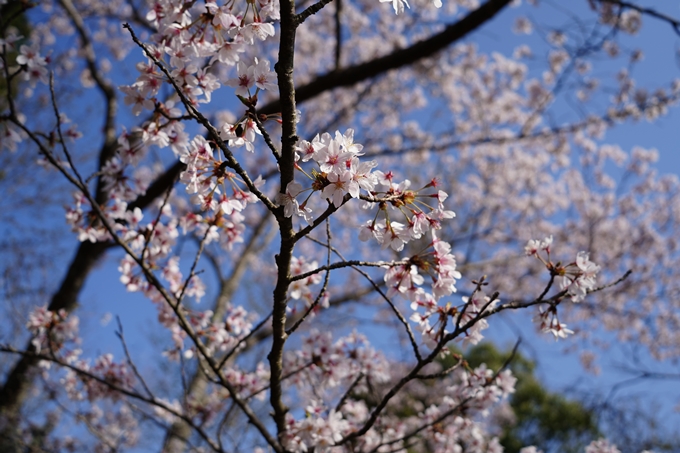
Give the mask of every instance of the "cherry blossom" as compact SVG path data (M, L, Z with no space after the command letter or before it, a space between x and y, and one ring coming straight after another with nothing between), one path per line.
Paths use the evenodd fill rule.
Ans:
M604 326L625 341L636 341L660 359L679 356L675 301L658 302L656 295L676 288L677 241L672 227L678 220L679 181L656 173L657 151L634 147L629 151L605 142L607 129L625 121L652 120L666 113L680 97L680 82L656 90L637 85L631 74L643 57L616 42L619 33L637 34L646 13L631 6L593 0L589 10L604 41L583 40L572 27L542 30L546 42L495 53L462 37L494 17L509 2L455 0L418 5L392 0L393 16L385 0L301 5L275 0L241 2L158 0L143 4L86 1L44 2L23 39L13 29L0 36L2 79L9 88L0 106L0 145L29 177L24 201L59 196L41 188L59 180L71 186L64 217L80 246L59 293L26 313L29 342L26 350L2 345L3 352L31 357L42 366L42 382L50 393L36 396L65 417L48 441L61 435L72 420L84 424L96 439L82 451L137 449L141 437L163 438L162 451L250 449L254 451L503 451L491 416L514 390L515 378L508 369L471 368L462 360L444 373L437 359L456 357L450 346L478 344L493 328L498 312L535 310L536 329L557 339L588 338L589 326ZM145 354L122 321L114 336L125 356L82 351L75 308L85 277L106 252L115 255L118 284L154 308L154 358L168 371L159 376L139 362ZM591 60L608 58L622 65L611 81L593 72ZM523 36L539 26L522 9L513 30ZM97 94L73 101L64 94L71 83ZM554 114L566 98L588 115ZM585 453L619 451L602 438L591 443ZM60 177L51 179L22 159L28 154ZM21 436L32 431L31 414L15 424ZM102 110L104 120L92 127L81 118ZM424 45L452 35L460 36L431 51ZM364 68L397 59L369 77ZM40 224L37 212L14 219ZM562 92L575 86L573 99ZM99 145L99 159L88 160Z

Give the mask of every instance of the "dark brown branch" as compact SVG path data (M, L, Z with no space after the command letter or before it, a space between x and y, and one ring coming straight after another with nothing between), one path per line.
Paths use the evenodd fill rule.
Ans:
M116 335L119 339L124 352L125 357L127 362L140 384L141 384L147 395L151 400L156 400L156 398L135 364L129 351L124 335L123 326L119 316L116 317L117 328Z
M342 52L342 25L341 21L342 7L342 0L336 0L335 7L336 7L334 16L335 22L335 69L336 72L340 69Z
M270 367L270 402L280 444L285 445L286 415L288 408L283 400L282 380L283 366L283 352L287 336L285 330L290 268L295 243L292 219L284 216L282 207L275 212L278 222L281 241L279 251L275 258L277 270L277 279L273 294L272 321L272 346L267 357ZM280 30L279 59L275 66L278 79L281 119L282 123L281 150L279 163L280 173L280 186L283 191L294 178L295 152L294 148L298 139L296 131L296 94L293 75L296 32L298 18L295 13L295 0L280 0L281 25Z
M440 379L447 376L456 369L464 365L465 361L461 355L453 355L454 358L458 358L456 362L448 368L436 373L417 375L416 378L421 380Z

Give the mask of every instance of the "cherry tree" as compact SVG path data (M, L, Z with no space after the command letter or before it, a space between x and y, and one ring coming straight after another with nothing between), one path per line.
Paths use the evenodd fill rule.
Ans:
M679 82L652 91L637 87L631 74L643 55L620 44L641 29L643 19L678 30L680 23L661 12L619 0L591 0L581 5L589 18L568 18L569 27L545 29L530 18L537 2L459 0L424 2L358 0L136 1L57 0L34 5L25 1L3 1L0 148L11 172L1 183L21 189L11 214L17 227L12 234L37 248L32 266L7 265L7 325L2 332L3 385L0 389L0 445L4 451L119 451L136 448L166 451L372 451L502 451L493 423L516 382L508 368L472 367L449 347L479 344L504 312L521 311L544 334L585 347L600 341L596 333L606 328L620 340L642 344L655 359L678 358L677 268L678 180L653 169L656 151L635 147L630 151L604 141L606 130L621 123L656 119L677 101ZM120 320L106 351L90 351L94 339L80 333L81 292L90 274L107 256L117 261L107 278L156 310L155 340L142 348ZM514 34L542 33L542 44L516 46L510 54L483 51L472 39L503 15L514 15ZM80 242L68 263L46 248L44 228L65 244ZM39 280L41 266L61 280L24 295L21 281ZM593 439L586 453L619 451L608 439ZM616 69L610 78L597 79L591 66L602 61ZM5 248L5 256L24 255L26 248ZM584 347L583 361L591 367L594 353Z

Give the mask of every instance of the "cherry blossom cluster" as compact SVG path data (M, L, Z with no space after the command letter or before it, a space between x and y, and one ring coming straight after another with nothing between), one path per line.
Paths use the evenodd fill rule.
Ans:
M182 288L182 274L179 270L177 261L168 258L179 234L176 221L171 221L166 224L159 222L153 222L138 230L130 230L130 246L132 250L143 254L143 258L152 268L161 267L163 278L169 282L172 289L175 294ZM126 255L121 261L119 268L121 275L120 279L129 291L141 291L154 300L159 300L152 283L149 283L133 257ZM195 295L200 298L202 292Z
M54 352L58 351L68 342L78 343L80 340L78 335L79 319L77 315L70 315L64 310L60 310L56 312L48 310L46 306L41 306L34 309L28 316L27 327L33 336L32 343L37 353L46 350Z
M553 240L552 235L541 241L530 239L525 247L525 254L528 256L535 256L538 260L542 262L555 278L561 290L566 292L571 298L572 302L576 303L582 301L590 290L594 289L596 284L595 277L600 270L599 266L589 260L589 253L582 251L578 253L575 261L564 265L560 263L554 264L550 258L550 253ZM540 251L545 252L546 258L540 255Z
M298 451L303 452L313 448L316 451L329 451L332 446L343 438L345 434L350 432L351 426L349 422L343 419L342 413L333 409L329 409L315 401L311 401L309 405L305 408L305 417L300 420L296 420L291 416L287 416L286 446L293 451Z
M597 5L600 15L600 19L603 23L615 26L626 33L633 35L637 34L641 27L642 23L642 17L640 12L634 9L624 9L614 4L607 2L598 2Z
M389 377L389 365L383 354L371 347L367 338L356 331L333 342L332 332L322 332L313 328L299 349L291 352L287 355L284 364L286 372L299 371L292 378L294 383L302 388L310 384L321 388L332 389L342 384L346 384L361 375L375 382L386 382ZM359 384L359 389L364 388L364 384Z
M40 50L36 42L30 45L20 45L20 53L16 58L16 64L20 65L24 80L29 81L31 86L35 87L36 83L40 82L44 84L48 84L48 72L47 65L49 59L40 55ZM15 36L10 39L13 40L18 37ZM8 44L7 40L4 41Z
M382 354L371 347L366 337L356 332L333 342L331 332L321 332L313 328L301 348L287 355L284 364L286 374L291 373L291 379L303 391L310 385L317 390L305 397L308 401L305 411L305 416L297 420L289 413L287 417L288 430L286 432L287 447L295 451L305 451L314 446L326 448L333 445L352 430L357 428L363 420L356 418L356 424L351 424L340 411L329 409L328 405L334 394L344 386L353 385L353 389L359 394L368 390L367 381L375 384L386 383L390 378L388 362ZM320 397L325 397L329 401L321 401Z
M467 446L466 451L477 453L503 453L503 448L496 436L490 436L482 424L466 416L454 416L447 419L446 423L436 423L427 433L432 442L435 447L437 452L450 453L456 453L461 450L456 447L461 443ZM431 406L424 415L429 418L435 420L444 416L447 412L442 412L437 406Z
M22 142L24 138L25 133L13 123L3 119L0 123L0 149L5 149L15 153L18 148L18 144Z
M67 344L77 345L82 342L78 335L79 318L72 314L68 315L63 309L58 312L49 311L44 307L38 307L29 314L27 325L29 330L33 335L32 343L37 354L48 352L52 360L69 364L65 369L65 374L60 383L69 398L75 401L87 401L91 403L101 399L106 399L117 401L122 398L121 390L131 390L134 386L134 376L126 364L114 362L112 354L104 354L96 358L93 366L88 360L79 358L83 351L79 348L65 349ZM40 362L43 368L49 368L52 362L44 360ZM92 405L94 411L97 407Z
M488 416L493 407L513 392L516 379L508 369L496 374L484 365L472 370L458 369L454 373L452 385L448 387L440 403L431 405L425 410L420 418L420 422L430 426L427 431L428 437L436 446L436 451L451 452L459 451L454 447L462 443L468 447L466 451L477 452L496 452L501 453L503 450L496 437L489 436L478 419ZM446 416L463 413L465 416L456 415L450 418Z
M312 291L311 286L319 284L322 280L322 276L319 272L302 279L294 280L290 285L288 290L290 298L294 300L301 300L304 304L305 308L310 308L317 298ZM291 276L295 276L305 274L319 267L317 261L309 261L301 256L299 257L293 256L291 260L290 269ZM315 306L317 310L323 308L328 308L330 295L329 291L324 290ZM294 313L298 309L290 304L287 306L288 312Z
M241 342L251 331L252 327L251 316L242 306L230 306L222 319L215 319L214 313L210 310L202 311L191 311L186 308L187 316L195 334L200 337L208 352L215 356L217 352L221 353L232 352L235 348L244 346ZM193 347L185 352L185 357L192 357L195 353Z
M238 78L227 80L227 85L236 87L235 94L242 98L247 99L247 103L254 105L257 96L260 90L276 90L278 87L276 83L276 74L270 70L270 64L268 60L259 60L254 57L254 64L248 66L241 61L238 62L237 67ZM251 90L255 88L254 92Z
M252 65L245 64L239 56L257 41L264 41L274 35L274 26L268 19L279 20L279 6L277 0L245 2L230 2L220 7L215 1L207 1L201 6L190 7L182 0L155 1L153 9L145 16L159 31L151 37L155 44L147 44L146 49L159 61L167 60L172 80L190 102L195 103L210 102L213 92L222 85L215 73L237 65L237 77L224 81L227 85L237 87L237 95L246 98L255 98L260 90L270 90L275 88L275 74L269 70L270 64L266 59L255 59ZM156 97L161 86L170 81L161 73L150 58L147 63L139 63L138 68L140 75L135 83L121 88L126 94L126 103L133 106L134 113L139 114L143 109L152 110L159 101ZM256 85L256 92L250 91ZM203 63L208 58L210 63Z
M145 128L128 132L124 130L117 140L118 145L114 156L103 165L102 172L102 180L104 188L109 193L112 200L131 201L141 194L145 193L149 183L150 176L147 169L141 168L132 177L125 173L129 167L136 167L146 155L147 144L155 144L164 145L166 136L152 135L150 125ZM168 134L167 127L163 133Z
M215 156L213 145L201 136L196 136L180 154L180 159L187 167L180 175L180 179L186 186L186 192L191 195L191 202L199 208L199 212L188 212L179 219L184 233L193 232L198 238L204 238L205 245L218 240L227 249L231 249L235 244L243 241L243 234L246 229L242 212L248 204L256 202L258 198L246 188L243 180L229 168L228 162ZM264 184L264 180L258 177L253 183L257 189Z
M377 182L376 174L371 174L371 170L378 164L374 161L361 162L359 158L362 154L363 146L354 142L354 133L353 129L348 129L343 135L337 130L334 138L328 133L318 135L310 142L304 140L300 142L296 148L296 162L313 162L319 167L312 170L310 176L299 164L295 167L304 173L311 182L310 187L306 188L296 181L291 181L286 188L285 194L279 194L278 201L283 207L286 217L290 217L294 214L304 218L310 224L312 220L312 210L306 203L314 192L319 191L324 199L328 200L337 208L343 205L346 193L353 198L358 198L362 189L367 192L372 192ZM312 191L300 205L297 198L302 192Z
M257 124L253 113L249 111L233 124L225 120L220 129L220 138L226 142L230 148L238 148L245 147L246 151L253 153L255 150L255 141L258 135L262 136L262 131ZM248 107L253 107L257 101L257 96L256 94L251 97L247 98L239 96L241 101ZM258 115L259 120L265 123L270 117L270 115ZM271 115L276 121L278 126L279 121L277 118L278 114Z
M476 289L470 297L463 296L462 300L464 304L459 315L455 319L459 325L465 325L470 324L470 327L465 331L465 335L462 339L463 345L471 344L476 345L484 338L481 332L489 327L488 323L485 318L478 319L480 315L492 311L501 301L496 297L493 298L489 296L481 289Z
M238 3L233 2L220 6L212 0L192 7L181 0L156 1L146 17L159 31L150 37L154 44L147 44L145 50L154 57L136 66L140 74L135 84L119 87L125 94L125 103L132 106L133 114L138 115L144 110L153 111L153 118L142 126L145 144L154 144L162 148L169 146L189 167L183 177L188 184L193 171L202 171L206 168L196 168L197 162L188 163L195 151L203 143L190 142L181 120L181 111L176 107L177 95L164 100L157 97L161 87L172 82L184 99L193 104L210 102L213 92L223 84L236 87L236 95L248 105L255 106L259 91L276 89L276 75L270 69L270 62L262 58L253 58L253 64L247 64L239 57L251 46L274 35L274 27L270 20L279 20L279 6L276 0ZM233 147L244 146L252 152L255 134L260 132L247 115L235 125L224 124L222 137ZM224 222L229 246L240 240L242 218L237 214ZM211 203L217 202L230 213L229 202L212 198L215 193L200 193L194 198L206 211ZM236 66L236 77L224 77L221 83L219 74ZM212 225L210 240L216 239L219 225ZM164 64L167 69L165 73L159 69L158 64Z
M99 242L103 242L111 239L111 235L102 222L98 220L96 214L91 208L90 202L85 195L80 192L73 192L74 205L66 209L66 221L77 235L79 241ZM143 217L141 209L127 210L127 202L120 201L103 211L103 213L109 224L116 231L120 233L123 240L133 240L137 238L136 229Z
M269 369L261 362L259 362L254 372L248 372L241 370L236 366L230 366L225 371L225 378L232 384L242 397L247 398L253 397L261 401L267 397L266 389L268 389L270 376Z
M109 203L103 204L99 206L109 226L125 241L138 242L142 239L138 233L143 215L140 208L128 209L128 203L145 192L153 175L149 172L148 168L142 167L131 175L127 174L126 170L137 165L146 154L147 148L144 143L153 143L153 139L146 130L136 130L131 132L125 131L118 137L115 155L103 165L101 172L102 185L109 195ZM111 240L111 235L103 222L97 220L97 215L92 208L90 202L82 192L78 191L73 193L74 205L66 208L66 220L81 241L100 242Z
M243 182L237 174L230 170L227 162L215 156L215 152L211 144L201 136L197 136L192 141L189 148L180 156L180 160L187 165L186 170L181 173L180 180L187 185L186 192L193 195L191 201L203 211L209 211L215 213L216 219L225 214L236 221L241 221L243 217L239 213L250 203L258 201L256 196L250 192L241 188ZM262 179L255 182L256 187L262 185Z
M127 169L133 168L145 154L148 146L170 147L187 166L180 179L187 184L187 192L194 195L191 200L204 211L212 211L211 215L201 214L191 211L176 215L179 219L179 225L185 234L192 232L198 237L203 238L206 244L220 239L226 248L231 248L234 244L242 241L242 234L245 229L244 218L240 213L249 202L256 201L256 196L238 186L243 184L235 174L227 169L225 162L214 158L212 146L201 136L196 136L191 142L183 131L183 123L176 121L163 122L163 116L159 115L139 129L130 132L124 131L119 138L116 155L105 164L102 171L102 180L110 195L110 203L100 207L108 218L110 226L126 241L141 239L149 227L140 225L142 215L139 208L128 209L128 203L146 191L153 175L147 167L140 167L130 176ZM94 213L87 209L90 205L84 196L76 193L76 205L67 210L67 221L78 234L80 240L101 241L111 239L107 229L100 223L90 221ZM174 217L168 204L162 206L167 217ZM265 183L259 178L255 183L258 187Z
M575 304L582 301L589 292L595 289L595 277L601 268L589 260L589 255L585 252L579 252L575 261L564 265L559 262L554 264L551 260L551 249L554 237L549 236L542 241L530 239L525 247L525 255L535 257L548 269L558 285L560 291L566 293ZM567 324L560 322L558 317L557 304L550 304L546 309L540 308L533 321L539 323L539 329L544 332L553 334L556 340L566 337L574 332L567 328ZM540 252L545 253L543 257Z
M488 411L493 404L513 393L516 379L510 370L504 370L499 373L495 373L483 364L473 370L469 371L462 369L459 373L460 384L453 387L459 401L469 400L474 403L467 406L471 407L482 413Z
M443 202L449 197L443 190L437 190L433 193L427 193L429 189L435 189L439 184L438 180L434 179L420 189L410 189L411 182L407 179L397 184L393 182L393 174L376 171L377 185L384 188L384 192L376 191L371 192L374 201L378 201L379 210L384 219L368 221L362 227L359 238L364 241L372 237L384 248L389 247L396 251L401 251L406 243L412 240L419 239L427 232L441 229L441 221L455 217L455 212L445 209ZM403 216L403 223L389 217L390 212ZM436 200L436 205L428 204L428 199ZM373 203L366 203L365 208L373 207ZM433 244L438 242L434 239Z
M533 322L537 323L541 332L553 334L555 340L563 339L574 333L574 331L566 327L568 325L559 321L557 308L552 306L546 309L539 309L538 313L533 317Z
M284 214L288 217L295 215L302 217L309 223L313 221L312 209L309 205L311 196L317 192L336 208L340 208L345 202L346 195L352 198L363 198L366 202L363 207L367 209L377 205L382 218L378 219L378 215L361 228L360 240L367 240L372 237L380 243L381 247L401 251L406 243L414 239L419 239L427 231L440 228L440 220L455 217L454 213L445 209L443 203L448 195L440 189L434 193L425 193L428 189L437 187L438 183L436 179L419 189L410 189L411 183L408 179L395 184L393 172L372 171L377 165L376 161L361 161L363 145L354 142L354 129L349 129L343 134L337 130L334 137L327 133L316 136L311 142L302 140L296 148L297 169L303 173L311 182L309 188L296 181L291 181L286 188L285 194L279 194L277 200L284 208ZM396 212L404 218L405 224L390 218L389 212ZM307 171L300 165L312 161L317 167ZM298 197L305 192L310 192L300 204ZM427 199L436 199L436 206L429 205Z
M60 381L70 398L76 401L88 400L93 401L100 399L108 399L116 401L122 398L121 390L133 390L135 378L129 367L125 364L114 362L112 354L105 354L96 358L93 366L87 359L72 360L72 364L77 371L71 368L66 370L66 376Z
M424 252L413 256L404 263L392 266L386 271L384 279L388 288L388 296L400 295L410 301L411 308L414 312L410 319L418 324L425 340L431 344L436 343L444 335L449 332L447 325L450 318L459 312L448 304L440 305L439 301L444 297L452 294L457 291L456 283L461 277L460 272L456 270L456 260L451 251L451 245L437 237L435 230L432 230L432 241ZM482 324L475 328L475 333L470 337L477 341L482 339L478 332L483 329ZM469 316L475 317L478 313L475 306L465 315L467 321ZM427 274L430 280L428 290L422 286L426 280L419 272ZM468 305L468 299L464 297L464 302ZM476 300L473 294L472 300Z
M419 307L425 308L425 313L416 317L422 331L432 338L443 333L434 331L428 323L428 318L435 313L443 313L437 302L456 291L455 282L462 277L456 269L456 261L449 244L435 236L441 220L453 218L456 214L443 207L448 194L441 190L429 191L439 186L436 178L420 189L411 189L409 179L396 184L392 172L372 171L378 163L361 160L363 146L354 141L354 131L350 128L343 134L336 130L335 137L327 133L316 136L311 142L301 141L296 150L297 169L311 180L310 187L304 188L298 181L290 181L284 194L279 194L277 200L284 207L284 215L303 217L309 224L313 222L312 209L309 205L312 196L316 191L333 206L339 209L349 198L362 198L364 210L378 205L378 211L373 220L369 220L361 228L359 237L363 242L373 238L384 248L401 251L408 242L421 238L430 231L433 239L426 252L421 253L400 264L390 266L384 276L388 289L388 296L401 295L411 301L414 311ZM428 292L421 286L425 281L419 270L430 275L431 288ZM309 171L305 170L301 164L311 162L318 166ZM431 199L436 201L433 206L427 202ZM301 203L297 197L304 198Z
M404 446L404 440L410 431L418 431L423 442L428 445L436 445L436 451L460 451L453 447L463 442L471 452L502 451L496 438L489 439L481 421L499 401L514 391L515 377L507 370L495 374L484 366L471 370L460 369L445 379L447 383L437 403L430 405L414 416L400 417L388 411L360 438L353 441L352 446L338 451L353 451L349 448L357 448L361 451L369 451L376 446L388 444L397 449ZM361 428L370 414L364 400L347 398L340 407L334 407L311 397L304 410L304 416L297 419L291 414L287 415L286 446L293 451L306 451L312 447L320 448L325 451L339 442L346 436ZM356 394L362 395L365 390L359 389Z

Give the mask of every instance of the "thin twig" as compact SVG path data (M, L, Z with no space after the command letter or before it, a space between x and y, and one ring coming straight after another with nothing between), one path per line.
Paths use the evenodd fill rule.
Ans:
M330 268L325 271L324 283L316 298L303 315L298 318L292 327L286 330L286 334L290 335L297 330L297 329L308 316L317 306L321 299L325 294L329 284ZM330 265L331 249L331 242L330 223L327 219L326 223L327 243L327 265Z
M239 340L235 346L224 356L218 365L218 369L221 369L229 358L238 350L240 346L253 336L263 325L265 325L272 315L271 311L267 316L262 319L249 333Z
M81 185L85 186L85 184L74 163L64 140L61 125L61 115L58 108L54 86L54 73L50 71L49 85L51 98L51 102L57 123L56 127L59 138L60 144L71 169L73 171Z
M320 1L310 6L300 13L301 14L296 15L294 19L296 27L303 23L306 19L320 11L320 10L333 0L320 0Z
M359 372L357 376L340 399L335 407L335 412L340 412L344 403L349 397L354 389L365 376L363 372Z
M279 162L281 157L280 150L277 149L272 140L268 132L265 128L258 115L257 111L254 106L250 106L249 109L250 115L253 120L264 138L265 142L272 152L277 162Z
M460 367L464 362L462 356L460 356L458 361L454 364L446 369L436 373L427 374L423 375L417 375L416 378L419 379L424 380L439 379L444 377L448 375L456 369Z
M179 307L182 301L188 287L191 281L196 275L195 270L197 266L205 246L207 238L210 233L210 227L205 230L204 235L199 244L199 248L195 255L193 262L190 269L189 275L185 281L180 293L177 299L177 303Z
M317 227L325 220L329 217L339 209L339 207L336 207L333 203L329 203L327 209L309 225L297 232L293 237L293 242L297 242L302 238L306 236ZM340 208L352 198L348 192L343 198Z
M304 364L298 368L287 373L281 375L280 379L283 381L293 376L307 368L308 368L315 364L312 360L308 363ZM244 398L246 401L261 393L269 389L271 385L267 385L255 391Z
M386 301L404 327L407 334L416 358L420 362L422 359L415 337L408 322L391 300L383 291L381 287L363 270L355 266L350 266L356 271L366 279L367 279L376 292ZM333 251L339 258L344 260L343 256L337 249L332 248ZM312 238L307 238L315 242L319 243L318 241ZM395 264L399 266L399 263Z
M352 260L328 264L307 272L290 277L291 282L305 279L316 274L327 271L349 267L361 266L368 267L378 267L383 268L388 267L392 267L405 264L409 261L407 259L399 261L389 261L391 262L381 261L373 262L356 260Z
M155 397L134 363L131 356L125 340L124 335L122 323L119 316L116 316L116 318L118 329L116 332L116 336L120 339L124 352L127 361L133 372L147 393L149 397L155 400Z
M141 252L140 257L144 258L149 245L153 238L157 227L160 223L160 219L163 213L164 208L168 201L171 193L173 189L173 185L169 185L162 203L156 216L155 221L151 225L151 229L146 238L145 236L144 246Z

